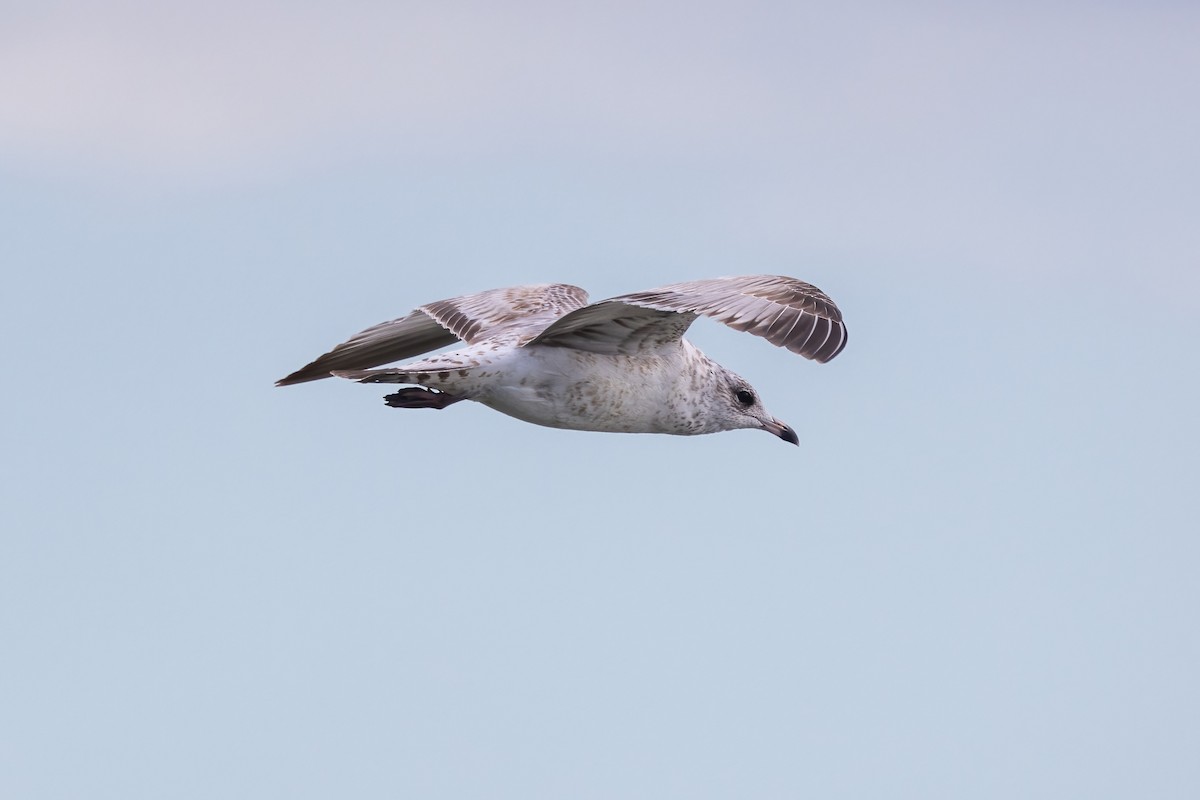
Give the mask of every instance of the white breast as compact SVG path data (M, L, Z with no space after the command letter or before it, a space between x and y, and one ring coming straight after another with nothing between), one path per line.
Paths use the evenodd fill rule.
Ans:
M551 427L611 432L698 433L697 412L691 412L686 400L696 389L696 355L706 363L708 359L689 345L631 356L595 354L562 347L515 348L489 367L486 389L473 399L520 420Z

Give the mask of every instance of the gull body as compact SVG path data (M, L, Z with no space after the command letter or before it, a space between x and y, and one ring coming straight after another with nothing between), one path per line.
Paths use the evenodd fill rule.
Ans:
M462 400L472 400L523 421L550 427L593 431L695 435L742 428L763 429L794 445L799 440L792 428L770 415L748 381L709 358L682 336L697 315L710 316L821 362L831 359L844 347L846 336L840 313L826 296L808 283L778 276L749 276L677 284L587 305L584 290L559 283L494 290L424 305L409 316L369 328L277 383L285 385L334 376L365 382L411 384L385 398L390 407L442 409ZM466 347L388 369L368 368L426 352L460 339Z

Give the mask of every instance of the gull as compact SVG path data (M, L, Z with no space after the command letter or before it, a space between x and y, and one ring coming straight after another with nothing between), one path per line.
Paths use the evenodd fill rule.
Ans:
M594 431L693 435L738 429L762 429L792 444L800 443L795 430L766 412L757 392L745 379L709 358L682 336L699 316L706 316L822 364L836 357L846 345L847 335L839 309L827 295L809 283L785 276L757 275L690 281L610 298L590 305L585 290L569 284L545 284L496 289L425 304L401 318L370 327L276 383L280 387L334 376L364 383L412 384L384 397L389 407L443 409L462 400L472 400L523 421L556 428ZM395 367L371 368L424 354L458 342L466 346Z

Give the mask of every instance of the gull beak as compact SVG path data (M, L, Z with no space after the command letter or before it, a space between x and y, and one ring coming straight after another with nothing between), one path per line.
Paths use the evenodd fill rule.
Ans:
M791 427L776 419L772 419L771 421L763 425L765 430L794 445L798 445L799 441L796 433Z

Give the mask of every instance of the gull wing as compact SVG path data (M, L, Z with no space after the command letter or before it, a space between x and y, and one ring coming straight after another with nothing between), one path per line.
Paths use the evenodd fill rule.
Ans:
M330 377L332 372L361 370L419 355L461 341L472 344L506 331L527 329L530 339L555 319L587 303L587 293L581 288L566 284L545 284L491 290L423 305L405 317L376 325L359 333L307 365L278 381L275 385L284 386Z
M840 311L829 297L809 283L785 276L760 275L710 279L674 284L647 291L618 296L574 310L554 322L527 345L557 346L610 355L636 353L645 349L677 342L698 315L710 317L731 327L766 339L771 343L818 362L828 362L844 349L848 337Z

